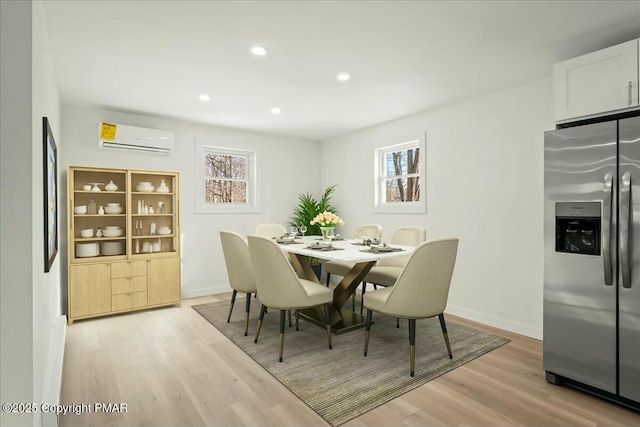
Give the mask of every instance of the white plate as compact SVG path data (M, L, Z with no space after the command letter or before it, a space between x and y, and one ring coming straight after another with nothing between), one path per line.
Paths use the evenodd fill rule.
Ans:
M80 243L76 244L76 257L94 257L100 254L98 242L93 243Z
M139 186L137 188L136 186L136 191L141 192L153 192L155 187L151 186L147 187L143 187Z
M171 230L159 230L158 229L157 234L162 235L166 235L171 234Z
M163 193L168 193L170 191L168 187L157 187L156 190L156 192Z
M103 237L120 237L123 233L123 231L121 230L104 230L102 233Z
M101 254L107 256L119 255L123 254L123 241L117 241L115 242L101 242Z
M104 209L106 214L120 214L123 212L123 208L121 207L105 207Z

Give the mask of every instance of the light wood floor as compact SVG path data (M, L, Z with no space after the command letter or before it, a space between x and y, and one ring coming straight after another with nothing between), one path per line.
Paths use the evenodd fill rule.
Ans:
M326 426L326 422L193 310L190 305L229 299L229 294L183 300L182 306L78 322L68 328L62 390L62 404L127 403L127 413L99 413L69 414L60 417L61 426ZM346 427L372 426L640 426L640 414L576 391L546 383L542 366L542 342L454 317L448 316L448 321L462 323L509 338L510 343L481 357L347 423ZM244 297L234 309L234 316L242 316Z

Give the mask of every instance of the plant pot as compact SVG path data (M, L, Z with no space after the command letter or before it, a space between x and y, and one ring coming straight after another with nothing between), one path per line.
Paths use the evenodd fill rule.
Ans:
M322 264L320 263L316 264L311 264L310 266L316 276L317 276L318 280L320 280L322 269Z

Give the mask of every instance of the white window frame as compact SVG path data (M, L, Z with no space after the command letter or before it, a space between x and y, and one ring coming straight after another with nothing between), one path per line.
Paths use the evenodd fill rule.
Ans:
M426 213L426 133L389 140L379 143L374 153L374 202L373 213ZM385 174L385 156L389 153L409 149L412 148L419 148L420 153L418 162L419 170L418 180L420 188L420 200L407 202L385 202L385 196L386 188L384 184L386 178L389 178Z
M215 145L206 141L196 141L196 160L195 209L195 213L213 213L217 214L222 213L234 214L243 213L259 213L261 209L260 189L258 187L259 178L258 180L259 151L256 147L237 144L229 144L226 146ZM207 203L205 187L206 176L205 157L209 154L217 154L247 157L247 203Z

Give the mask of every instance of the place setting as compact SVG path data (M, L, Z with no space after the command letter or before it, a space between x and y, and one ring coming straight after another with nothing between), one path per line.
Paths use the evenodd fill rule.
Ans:
M274 238L277 243L285 245L292 244L300 244L304 242L295 239L298 234L299 229L295 226L292 226L291 229L290 233L286 233L283 235ZM305 226L305 230L306 232L306 228Z
M370 244L368 249L359 250L361 251L359 252L374 253L382 253L395 252L404 251L404 249L396 247L391 246L386 243L383 243L379 244Z

